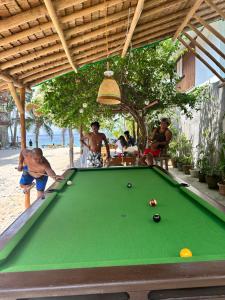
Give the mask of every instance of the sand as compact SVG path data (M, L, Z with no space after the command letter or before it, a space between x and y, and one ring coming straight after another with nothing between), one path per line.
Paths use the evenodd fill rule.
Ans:
M24 210L24 195L22 190L19 185L19 181L21 173L16 170L18 163L19 149L17 150L0 150L0 233L4 231ZM65 147L66 148L43 149L44 155L49 161L56 174L61 175L69 166L69 148ZM79 163L79 148L74 148L74 159L77 165ZM36 191L34 187L31 191L31 202L35 201L36 197ZM47 187L51 185L54 181L50 178L48 181Z

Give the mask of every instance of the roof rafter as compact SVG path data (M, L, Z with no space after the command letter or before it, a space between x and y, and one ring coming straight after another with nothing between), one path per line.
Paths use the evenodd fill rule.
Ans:
M219 8L217 8L219 7L212 2L214 1L208 0L204 0L207 4L208 2L208 5L214 9L221 17L225 19L225 12L224 12Z
M173 38L173 40L176 40L185 27L191 19L195 13L197 11L204 0L196 0L194 4L189 11L187 15L180 26L179 27L176 32Z
M54 27L59 37L69 62L72 68L77 72L77 69L74 63L68 47L63 31L55 10L51 1L52 0L43 0L45 4L49 15L54 25Z
M138 0L137 6L131 23L127 36L125 42L122 52L122 57L125 57L129 46L132 39L133 34L135 30L137 24L141 15L144 5L144 1L146 0Z
M189 45L180 37L176 38L189 50L205 65L211 70L214 75L215 75L223 82L225 82L225 80L212 66L208 64L206 60L201 57L200 54L199 54Z

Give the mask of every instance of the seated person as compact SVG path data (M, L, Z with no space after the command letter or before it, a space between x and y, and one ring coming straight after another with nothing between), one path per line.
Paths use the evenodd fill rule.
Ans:
M164 148L168 146L172 138L172 133L168 128L169 124L170 126L170 121L166 118L162 118L164 119L161 119L160 126L154 129L152 133L152 136L150 140L150 147L145 149L141 161L147 163L147 165L152 166L153 164L153 159L154 157L158 157Z
M127 142L124 136L122 134L118 139L116 143L115 142L116 150L116 154L120 155L119 156L127 152L126 151L126 150L128 146Z
M133 137L131 136L130 135L129 131L125 131L124 133L125 137L128 147L133 146L135 145L135 141Z
M44 192L47 182L49 176L57 180L63 179L63 177L55 174L46 158L44 157L41 148L35 148L31 150L24 149L20 153L19 160L18 171L23 171L20 181L20 185L24 190L25 194L29 190L34 180L36 180L37 198L44 198Z

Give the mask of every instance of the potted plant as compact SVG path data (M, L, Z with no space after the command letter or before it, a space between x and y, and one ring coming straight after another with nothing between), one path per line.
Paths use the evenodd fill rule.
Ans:
M206 182L206 172L208 168L208 156L207 158L206 154L201 153L200 152L199 157L197 161L197 166L199 170L198 179L199 177L199 182L203 182L202 183Z
M192 160L192 156L190 155L188 156L184 156L183 161L183 170L186 175L190 175L190 169L191 169L193 165Z
M218 189L218 183L220 182L221 178L220 174L219 167L220 166L216 165L214 166L210 168L209 167L207 171L206 172L206 181L208 185L208 188L211 189Z
M219 169L221 173L222 179L218 184L219 189L219 193L224 196L225 196L225 134L223 134L221 140L220 138L221 146L220 156L219 165Z
M190 173L191 177L195 178L199 178L199 169L197 168L192 167L194 168L190 169Z
M183 156L178 156L177 159L177 165L178 171L183 171Z

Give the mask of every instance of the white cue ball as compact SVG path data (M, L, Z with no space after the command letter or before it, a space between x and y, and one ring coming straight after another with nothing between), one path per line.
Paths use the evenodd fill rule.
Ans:
M67 181L67 185L71 185L72 183L72 181Z

